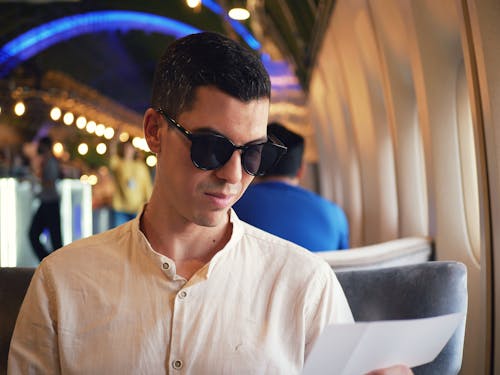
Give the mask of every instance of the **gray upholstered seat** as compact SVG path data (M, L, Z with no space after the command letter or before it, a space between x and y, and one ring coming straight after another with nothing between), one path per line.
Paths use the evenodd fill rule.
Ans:
M34 271L34 268L0 268L0 375L6 374L6 369L8 353L11 338L17 316Z
M356 321L366 321L423 318L457 312L465 312L467 308L467 281L466 268L461 262L435 261L403 266L377 269L346 271L336 271L337 276L344 290ZM461 368L465 327L465 319L438 357L433 362L413 369L416 375L428 374L439 375L457 374Z

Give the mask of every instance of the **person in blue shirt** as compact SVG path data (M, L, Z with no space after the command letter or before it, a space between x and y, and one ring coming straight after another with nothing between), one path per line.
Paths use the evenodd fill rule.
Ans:
M312 251L322 251L344 249L349 248L349 228L346 216L340 207L317 194L299 186L300 179L303 173L304 138L298 134L291 131L281 124L275 122L268 125L268 132L279 138L288 148L287 152L274 167L269 170L266 175L250 186L233 208L241 219L259 228L300 245Z

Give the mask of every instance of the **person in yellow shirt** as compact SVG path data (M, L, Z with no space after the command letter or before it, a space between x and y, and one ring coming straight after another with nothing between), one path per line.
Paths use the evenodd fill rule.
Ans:
M144 204L148 201L152 191L152 179L148 169L144 162L138 158L137 153L133 145L129 141L113 146L110 162L110 168L113 174L115 183L115 193L112 200L112 206L113 212L111 222L113 228L133 219L142 208Z

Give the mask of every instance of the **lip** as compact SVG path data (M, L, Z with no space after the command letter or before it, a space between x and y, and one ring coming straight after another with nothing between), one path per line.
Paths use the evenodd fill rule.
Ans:
M226 208L230 206L235 196L234 194L228 194L216 192L206 192L205 194L214 205L218 208Z

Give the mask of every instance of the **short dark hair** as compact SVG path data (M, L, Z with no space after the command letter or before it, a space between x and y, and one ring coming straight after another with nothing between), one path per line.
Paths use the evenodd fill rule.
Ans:
M300 135L288 129L283 125L277 122L273 122L268 125L267 132L275 136L288 148L286 154L280 159L276 165L275 165L266 172L266 176L282 176L295 177L300 169L304 152L305 144L304 138Z
M227 94L244 102L265 97L270 99L271 89L270 78L261 61L255 52L233 40L220 34L212 32L203 32L182 37L170 44L160 59L155 71L151 104L154 109L161 108L174 118L184 111L190 109L195 99L196 88L203 86L213 86Z

